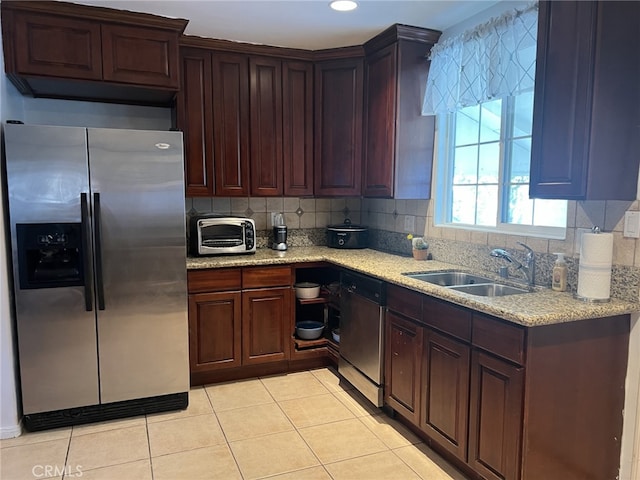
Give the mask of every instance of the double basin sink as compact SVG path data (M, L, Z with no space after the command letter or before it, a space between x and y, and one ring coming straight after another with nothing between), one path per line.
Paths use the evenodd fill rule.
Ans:
M531 290L498 283L491 279L466 272L456 271L445 271L443 272L421 273L404 273L405 276L448 288L452 290L466 293L478 296L491 297L497 297L515 294L529 293Z

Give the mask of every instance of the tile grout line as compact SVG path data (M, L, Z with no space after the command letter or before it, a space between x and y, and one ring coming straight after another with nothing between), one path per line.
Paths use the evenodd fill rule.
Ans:
M397 449L390 449L390 450L396 458L397 458L421 479L424 480L429 480L427 479L426 479L410 465L394 451ZM408 446L404 446L402 447L397 447L400 448L405 448ZM416 446L412 444L411 446Z
M145 428L147 439L147 448L149 456L149 465L151 476L151 480L154 480L154 475L155 477L153 462L151 452L151 440L150 440L148 416L145 413Z
M235 454L234 453L226 433L223 428L221 424L211 398L205 386L202 386L210 406L213 414L224 438L226 447L231 455L235 464L239 475L241 479L245 479Z
M278 408L289 422L293 428L293 429L307 447L311 453L318 462L318 465L322 467L329 476L332 480L333 478L325 468L323 464L310 446L299 432L297 427L291 419L286 413L283 409L279 402L273 395L267 386L262 380L263 376L258 378L265 389L273 399ZM284 472L281 472L271 476L281 475L298 471L314 467L306 467L301 469ZM311 373L308 369L305 372Z
M66 467L68 462L73 431L73 427L71 427L71 431L69 433L69 438L67 446L67 449L64 461L63 474L60 480L64 480L66 476Z
M286 413L278 401L275 401L278 407L289 421L298 435L318 462L318 464L327 474L332 480L335 478L329 473L324 464L300 432L299 429ZM318 378L309 370L307 370L318 382L322 384ZM281 474L304 470L300 469L289 472L282 472ZM323 385L322 386L329 392L327 393L332 393ZM308 468L314 468L312 467L305 467ZM315 396L320 396L318 395L312 395ZM308 398L307 396L303 398Z
M399 459L403 465L404 465L421 478L423 477L395 451L410 446L417 446L410 439L408 445L400 445L393 449L394 442L387 444L380 435L375 432L364 420L365 418L374 418L385 412L371 412L365 406L360 403L361 399L357 396L351 396L351 390L345 390L342 386L334 391L334 388L330 389L327 385L333 386L332 380L325 376L326 382L314 374L314 370L306 370L305 372L311 374L314 380L318 382L326 392L316 394L309 396L290 399L286 398L282 400L278 401L264 383L260 377L257 378L272 400L278 406L278 410L282 413L298 436L303 442L316 460L318 464L314 465L285 471L265 477L259 477L266 479L275 476L302 471L320 466L328 476L330 478L334 478L327 469L327 465L331 465L351 460L370 456L389 451L393 452L395 458ZM331 420L313 425L298 427L287 414L281 403L293 400L302 400L327 394L331 394L339 403L349 411L352 416L351 421L354 417L359 420L359 424L363 425L367 431L380 441L384 448L382 451L359 455L339 460L323 463L311 446L302 435L301 431L317 426L334 424L345 420ZM213 397L210 395L205 386L200 386L189 390L195 392L204 390L209 411L213 414L220 429L226 446L233 459L240 478L245 479L237 459L231 447L231 443L226 433L222 427L218 414L213 407ZM144 415L145 432L148 444L147 451L150 472L152 480L154 479L157 472L154 471L153 459L151 450L150 427L151 424L161 423L169 420L163 420L159 422L149 422L149 415ZM72 427L68 433L64 465L68 468L72 467L68 464L70 458L70 452L71 442L74 438L74 427ZM346 403L338 394L347 394L361 408L356 411L351 410L352 405ZM131 429L136 428L136 424L130 426L120 427L107 430L84 434L85 435L94 435L114 430ZM99 469L111 467L118 465L132 464L139 460L131 460L125 462L112 465L108 465L94 468ZM72 472L65 469L62 475L63 480L70 478ZM208 446L200 446L183 451L183 452L194 450L208 448ZM188 419L205 415L201 412L193 415L187 415ZM165 454L168 455L181 452L173 452ZM395 430L394 424L388 425ZM253 438L258 438L269 434L265 434ZM76 435L79 439L84 435ZM34 442L35 445L43 442ZM336 373L329 369L334 375ZM43 440L44 443L50 440ZM361 416L361 412L366 413ZM397 432L404 437L401 432ZM200 405L199 402L194 405ZM196 411L200 411L199 407ZM24 445L30 445L30 443Z

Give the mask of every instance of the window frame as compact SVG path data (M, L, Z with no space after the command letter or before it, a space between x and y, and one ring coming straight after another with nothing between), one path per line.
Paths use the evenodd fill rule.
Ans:
M434 159L434 177L435 181L434 190L434 211L433 222L436 227L468 230L561 240L566 239L567 226L559 227L524 225L504 222L507 217L506 208L509 196L508 186L510 185L506 173L509 152L509 148L505 148L505 138L511 138L513 131L513 107L514 97L502 98L503 103L508 103L506 111L507 115L501 115L501 127L498 190L498 204L496 226L456 223L449 221L452 215L453 155L455 144L454 116L457 112L436 116Z

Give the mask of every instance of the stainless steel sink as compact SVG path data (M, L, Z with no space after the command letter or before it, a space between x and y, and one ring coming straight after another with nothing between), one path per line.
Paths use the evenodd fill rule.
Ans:
M458 291L478 296L495 297L517 294L528 293L532 290L524 288L515 287L499 283L489 278L461 271L440 271L442 272L422 273L404 273L405 276Z
M516 294L529 293L531 290L506 285L495 283L483 283L485 284L462 285L448 287L453 290L479 296L496 297Z
M445 287L463 285L484 284L494 282L491 279L465 272L459 271L448 271L444 272L422 273L404 273L408 277L423 281Z

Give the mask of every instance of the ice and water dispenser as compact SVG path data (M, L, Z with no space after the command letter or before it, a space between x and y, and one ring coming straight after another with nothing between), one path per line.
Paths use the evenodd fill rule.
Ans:
M84 286L82 227L81 223L39 223L37 224L16 224L20 285L20 289L32 289L77 286Z

